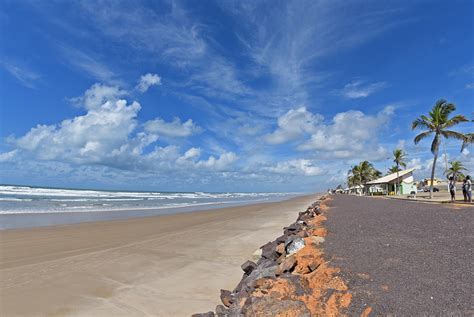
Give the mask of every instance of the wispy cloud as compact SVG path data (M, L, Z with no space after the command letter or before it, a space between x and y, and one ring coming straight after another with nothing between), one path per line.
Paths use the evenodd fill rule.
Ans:
M68 46L60 45L60 50L63 55L66 62L78 70L84 73L95 80L108 83L113 83L117 84L121 82L118 78L117 74L113 71L106 65L98 60L100 59L95 57L91 54L86 53L78 49Z
M265 96L266 101L270 99L274 106L287 106L297 104L305 104L322 85L328 74L327 69L322 71L320 61L334 52L359 45L407 20L397 19L401 11L395 8L388 10L381 4L375 2L369 3L364 10L357 10L355 2L351 3L334 1L308 1L304 3L300 1L286 1L282 6L277 6L264 2L242 2L224 2L223 7L234 17L239 20L239 28L237 36L255 64L258 71L264 76L270 76L274 87L269 96Z
M24 66L20 66L19 64L15 64L10 62L3 61L1 64L6 71L17 80L24 86L28 88L35 89L37 82L41 77L39 74Z
M386 87L387 87L387 83L383 82L368 83L362 80L354 80L343 87L340 91L341 95L348 99L354 99L365 98L377 92Z

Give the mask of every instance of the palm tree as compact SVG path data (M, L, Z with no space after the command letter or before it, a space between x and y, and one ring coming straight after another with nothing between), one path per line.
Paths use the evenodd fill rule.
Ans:
M460 175L461 176L462 175L462 171L467 171L467 170L461 161L456 160L454 161L449 162L450 166L446 172L446 174L448 177L452 176L455 182L456 181L457 181Z
M397 185L396 194L398 194L399 186L399 176L400 166L405 167L406 167L406 163L405 161L406 155L402 149L396 149L393 151L393 155L394 159L393 161L396 165L397 169Z
M369 181L377 178L381 176L381 172L375 169L371 163L367 161L364 161L354 166L349 170L347 182L348 182L349 186L353 186L358 185L362 187L365 183Z
M431 146L431 151L434 156L431 174L430 195L430 199L432 198L433 188L433 184L435 173L436 164L438 157L440 138L443 137L447 139L452 138L458 139L464 141L466 137L461 133L454 131L448 129L462 122L469 121L462 115L456 115L451 118L449 117L452 112L456 110L456 105L449 103L445 100L441 99L436 102L428 116L422 115L412 122L412 129L414 130L418 128L426 130L414 137L414 143L417 144L422 140L434 134L434 137Z
M388 175L389 174L391 174L396 173L400 171L401 171L401 169L395 165L391 167L387 170Z

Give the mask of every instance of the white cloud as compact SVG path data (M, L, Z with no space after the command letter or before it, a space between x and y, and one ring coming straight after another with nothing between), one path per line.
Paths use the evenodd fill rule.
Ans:
M187 137L202 131L202 128L195 124L192 119L189 119L185 122L183 124L179 118L174 118L172 122L167 122L160 118L156 118L145 123L145 131L151 133L155 133L166 136L171 137Z
M120 153L124 153L126 148L131 154L157 138L147 138L142 135L130 138L137 125L136 116L141 107L137 102L129 104L124 100L107 101L100 106L88 110L87 114L70 119L66 119L57 125L39 125L15 141L16 146L20 149L34 153L41 160L56 160L81 164L114 162L121 158Z
M336 114L333 118L331 124L319 126L316 132L312 134L310 139L299 146L298 149L305 150L332 151L338 157L349 157L355 153L362 153L367 151L371 148L376 150L380 155L384 151L378 147L373 147L374 143L377 139L377 134L388 122L393 112L393 107L389 106L374 116L367 115L360 111L356 111L352 110ZM371 147L368 146L370 142Z
M106 101L117 101L121 97L127 95L128 93L117 86L111 86L99 83L96 83L86 90L83 96L71 98L71 101L75 104L83 106L89 110L96 109L103 105Z
M169 123L159 118L146 122L143 126L138 123L137 116L142 106L137 102L128 103L123 99L117 99L125 93L119 87L95 84L85 92L84 96L78 98L84 105L86 113L53 125L38 125L22 136L17 138L13 137L8 141L15 149L9 152L0 154L0 161L4 162L11 161L17 157L22 161L27 162L34 160L63 163L73 166L101 166L129 171L135 171L157 173L165 171L171 173L206 170L212 172L224 171L232 168L232 164L239 159L235 153L227 151L219 151L218 155L213 155L200 159L202 150L196 147L192 147L182 152L179 146L171 144L164 146L156 146L151 150L144 150L149 146L153 145L160 137L188 137L203 130L190 119L182 123L178 117Z
M196 163L196 166L200 168L202 167L207 168L212 170L221 171L227 169L231 164L235 162L238 158L236 154L232 152L226 152L222 154L217 158L211 155L207 160L200 161Z
M0 162L6 162L10 161L15 158L16 154L17 154L17 150L11 150L13 151L3 152L5 153L0 153Z
M201 154L201 150L198 148L193 148L195 147L191 148L187 151L186 151L182 157L182 158L186 160L191 159L193 159L199 157Z
M467 89L474 89L474 83L468 83L470 84L466 84L465 87Z
M141 76L139 82L136 87L136 89L140 91L142 93L146 92L149 88L150 87L156 85L161 85L161 77L156 74L147 73L147 74Z
M23 85L28 88L35 89L36 87L36 82L40 79L40 75L33 71L22 66L17 65L7 62L3 62L2 64L5 70L11 75L15 78Z
M324 170L319 167L314 165L313 161L306 159L295 159L293 160L278 162L275 166L267 167L266 170L273 173L286 174L296 174L308 176L315 176L324 174Z
M355 80L350 83L346 84L342 90L341 89L341 93L345 98L352 99L365 98L374 93L386 87L387 86L385 82L367 83L363 81L359 80Z
M319 114L314 114L310 112L304 107L295 109L289 111L278 119L278 126L275 131L263 137L266 142L272 144L280 144L291 141L296 140L298 144L297 149L301 151L317 151L319 157L326 158L339 158L372 157L372 159L380 159L387 155L387 150L380 145L377 144L378 140L377 136L379 132L389 121L394 110L393 106L388 106L375 115L367 115L360 111L351 110L346 112L339 113L334 116L329 124L326 124L323 117Z
M117 75L106 65L98 60L98 58L92 55L71 47L65 46L60 46L60 49L67 63L94 79L102 82L113 83L119 83L119 80L117 80Z
M290 110L282 116L278 118L278 128L273 132L264 136L263 139L270 144L281 144L302 137L306 133L314 132L318 124L319 124L323 121L323 117L318 114L313 114L304 107Z

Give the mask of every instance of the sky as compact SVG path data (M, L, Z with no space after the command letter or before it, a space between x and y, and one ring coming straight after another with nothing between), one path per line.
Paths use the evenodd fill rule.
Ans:
M150 1L0 1L0 27L2 35L0 46L0 183L57 187L138 190L181 191L310 192L321 191L344 183L349 167L367 159L383 172L393 165L392 150L399 148L406 150L408 166L416 168L416 178L428 177L432 161L429 139L414 146L411 122L422 114L426 114L438 99L443 98L457 105L456 113L474 117L474 1L467 1ZM437 175L442 178L445 162L458 159L474 174L473 147L460 153L460 141L448 140L442 144ZM473 123L465 123L453 129L462 132L473 131Z

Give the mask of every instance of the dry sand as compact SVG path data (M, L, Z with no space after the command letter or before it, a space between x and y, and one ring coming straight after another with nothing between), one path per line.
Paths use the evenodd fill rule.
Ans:
M213 310L219 302L219 289L233 289L241 277L240 264L249 259L255 250L282 233L282 227L294 221L298 213L318 198L314 195L295 198L285 201L219 209L208 211L115 221L77 224L42 228L0 231L0 315L71 316L189 316L193 313Z

